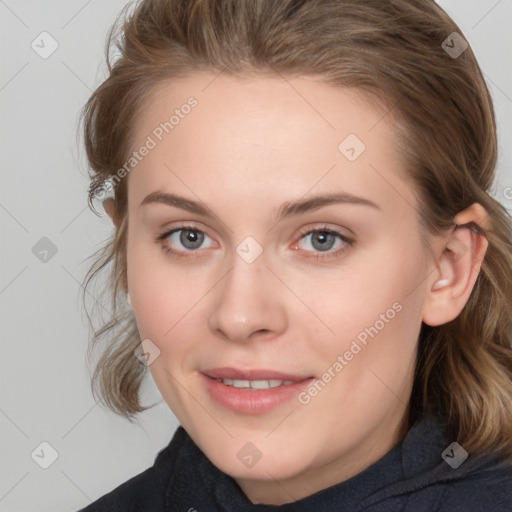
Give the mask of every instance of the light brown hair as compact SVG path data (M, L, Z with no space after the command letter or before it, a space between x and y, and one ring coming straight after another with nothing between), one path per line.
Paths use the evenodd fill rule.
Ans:
M415 379L409 409L409 425L424 414L434 413L447 422L455 439L470 453L488 451L512 454L512 220L504 207L490 195L497 158L497 139L493 104L481 71L470 47L455 59L441 45L452 32L462 34L455 22L432 0L363 0L358 2L338 0L142 0L124 11L113 28L107 44L108 76L90 98L83 111L85 146L90 168L89 202L94 211L94 199L105 183L126 161L137 113L156 84L203 70L242 76L269 72L276 76L313 75L333 86L352 87L383 104L396 121L407 172L421 205L418 214L423 234L438 234L450 226L456 214L476 202L487 210L491 227L480 231L490 242L477 282L466 306L455 320L439 327L422 326ZM110 409L130 419L147 408L140 403L140 386L146 369L132 353L140 342L133 313L117 303L126 301L127 178L115 186L115 209L118 222L113 238L97 253L84 283L84 300L94 277L106 271L108 284L103 290L114 309L92 336L89 357L97 346L103 345L92 377L93 391ZM117 48L118 56L111 57L111 48Z

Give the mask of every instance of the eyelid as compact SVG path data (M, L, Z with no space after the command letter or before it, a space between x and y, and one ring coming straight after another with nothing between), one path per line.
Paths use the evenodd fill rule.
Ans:
M346 238L350 238L350 235L342 233L342 228L338 227L334 227L326 223L314 223L299 229L299 234L301 237L314 232L322 232L322 231L335 233L340 235ZM348 228L343 228L349 231Z
M209 233L208 228L202 226L201 224L194 221L181 221L160 230L160 234L158 234L156 240L161 240L166 238L174 232L182 229L187 231L187 229L197 231L203 233L213 240L214 238Z

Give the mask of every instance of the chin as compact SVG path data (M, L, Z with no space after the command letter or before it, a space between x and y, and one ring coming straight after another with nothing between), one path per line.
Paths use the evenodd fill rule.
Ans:
M296 476L306 469L309 459L306 454L289 447L266 442L245 443L234 440L228 444L204 447L203 452L217 468L235 479L252 480L285 480ZM298 445L292 442L293 447Z

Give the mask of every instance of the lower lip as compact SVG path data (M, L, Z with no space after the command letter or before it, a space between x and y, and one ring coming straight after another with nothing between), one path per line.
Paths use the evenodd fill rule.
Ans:
M250 414L263 414L294 398L314 381L314 377L293 384L260 390L245 388L238 388L227 385L213 378L200 374L208 392L218 403L227 408L235 411Z

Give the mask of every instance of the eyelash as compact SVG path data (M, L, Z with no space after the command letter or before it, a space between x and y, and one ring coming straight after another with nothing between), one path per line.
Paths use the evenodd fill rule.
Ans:
M333 235L343 242L343 246L337 249L324 252L318 252L306 257L317 259L317 260L330 258L334 258L342 254L355 244L355 240L344 235L338 231L327 227L327 226L311 229L304 229L299 231L300 241L308 235L316 233L324 233Z
M334 258L342 254L355 244L355 240L352 239L333 229L324 226L324 227L312 229L305 229L300 231L300 240L311 234L318 233L323 233L332 234L344 243L342 247L333 251L319 252L313 255L308 256L306 257L317 259ZM189 257L195 253L199 253L199 250L187 251L178 251L171 248L167 245L163 243L169 236L176 232L189 230L195 232L202 233L208 236L205 232L191 225L182 225L180 226L166 231L158 235L155 241L160 243L165 253L170 254L176 257Z

